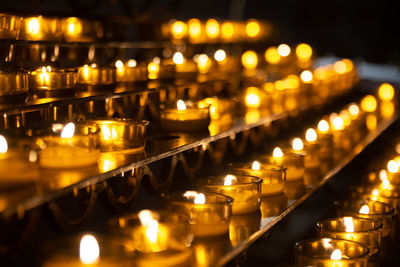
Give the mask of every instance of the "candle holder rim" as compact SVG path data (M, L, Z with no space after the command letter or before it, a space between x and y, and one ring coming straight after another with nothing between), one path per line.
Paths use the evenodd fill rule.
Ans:
M385 211L385 209L383 213L373 213L369 212L368 214L373 215L388 215L392 216L396 215L396 211L394 207L386 203L378 201L367 199L360 198L357 198L349 200L352 201L359 201L359 203L363 203L364 206L365 204L366 203L371 202L378 203L383 206L388 208L389 210L390 211ZM343 205L344 201L340 201L338 202L337 202L340 208L344 209L342 210L353 212L353 211L347 208L344 208Z
M355 188L355 192L360 195L368 195L375 196L373 195L372 194L372 190L383 190L386 192L394 192L397 194L393 195L382 195L380 194L376 196L390 199L395 199L400 198L400 189L396 188L390 189L381 188L377 188L373 185L368 185L366 186L358 186ZM367 190L363 192L359 192L360 187L361 188ZM369 194L368 192L371 188L371 192Z
M137 120L130 118L103 118L89 119L83 118L76 121L80 124L94 124L110 122L111 123L128 123L134 125L148 126L150 122L151 121L145 120Z
M213 203L196 204L196 203L187 201L183 197L181 201L178 198L188 191L177 191L162 195L162 198L168 201L178 203L182 202L193 205L215 205L228 204L232 205L232 204L234 200L232 197L221 194L215 193L205 192L196 190L192 192L200 193L204 194L207 200L207 196L214 196L219 197L225 199L225 201L217 201Z
M302 152L297 152L297 151L295 152L288 150L284 151L283 152L283 157L280 157L281 158L283 158L287 156L294 156L305 157L306 155L306 153ZM268 155L263 155L257 156L259 159L259 161L262 161L263 158L267 159L268 158L280 158L279 157L275 157L272 155L270 155L266 154Z
M325 239L331 241L339 241L362 247L364 251L361 255L347 259L342 258L342 259L337 261L352 261L365 258L368 259L370 254L369 249L368 247L360 243L344 239L334 238L308 238L310 239L306 239L296 242L295 245L295 249L297 253L299 247L307 243L320 242ZM314 257L306 255L302 255L302 257L313 259L318 257ZM332 260L329 258L321 258L324 260Z
M31 75L35 75L45 73L51 74L52 73L63 73L70 74L77 73L78 70L74 68L59 68L51 66L51 71L42 72L41 69L43 68L38 68L34 70L27 72L28 73Z
M342 219L345 217L350 217L354 219L373 222L374 226L373 228L366 230L349 232L343 231L324 230L324 232L344 233L364 233L372 231L382 231L383 227L383 225L380 221L366 218L351 216L341 216L343 217L332 218L328 218L320 220L316 225L316 228L322 231L321 223L327 223L330 221L337 221L338 219Z
M237 178L242 177L246 177L251 178L251 181L249 182L243 182L230 185L226 185L222 184L221 185L217 184L210 184L205 182L207 181L217 179L222 179L226 176L223 175L220 175L205 177L196 180L196 184L199 185L209 186L213 187L224 186L230 187L228 186L245 186L253 184L261 184L263 181L263 179L259 177L251 175L239 174L241 175L232 174Z
M280 165L276 165L268 163L265 163L261 162L262 164L260 168L260 171L266 170L281 171L287 171L287 168L284 166ZM249 169L254 170L250 167L248 168L244 167L234 166L237 165L250 163L252 162L243 162L245 163L240 162L238 163L228 163L227 165L229 169L241 170L245 169ZM259 170L255 170L253 171L257 171ZM267 169L264 168L267 167Z

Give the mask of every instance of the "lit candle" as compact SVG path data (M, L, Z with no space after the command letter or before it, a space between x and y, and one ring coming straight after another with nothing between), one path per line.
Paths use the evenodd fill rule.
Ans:
M85 20L78 18L74 17L64 18L62 22L63 24L64 39L68 42L92 42L96 40L96 38L101 38L104 34L104 30L101 23L93 21Z
M160 123L162 128L167 131L172 132L182 132L203 131L207 131L210 120L210 111L209 106L199 106L198 102L195 103L191 102L186 102L182 100L178 100L175 107L167 107L160 110Z
M306 240L296 243L295 253L296 255L296 261L298 266L313 266L336 267L367 266L369 255L369 250L367 247L355 242L346 240L326 238L322 238L320 239L314 239Z
M119 60L118 59L115 63L116 71L116 82L119 83L132 83L146 80L147 76L147 69L145 65L138 65L136 60L132 59L130 59L124 63L123 61Z
M8 104L18 102L22 102L26 99L28 92L28 74L23 72L0 72L0 104Z
M78 69L78 74L77 85L78 89L90 91L103 90L108 90L113 88L115 81L115 69L107 67L99 67L94 63L90 65L85 65Z
M193 78L197 71L197 67L196 63L192 60L184 57L182 53L180 52L175 52L172 58L172 63L174 64L177 78L182 78L193 79Z
M19 30L20 30L21 19L22 18L17 16L3 13L4 14L0 14L0 21L2 21L2 27L0 33L0 39L11 39L15 40L17 39Z
M342 239L348 240L360 243L368 247L370 251L370 255L377 253L380 249L382 242L382 231L383 225L378 221L363 218L343 217L339 217L341 218L327 219L323 220L317 223L317 230L320 237Z
M261 198L261 187L262 179L257 177L252 176L240 175L235 175L229 174L227 175L201 179L196 182L197 186L202 190L208 192L216 193L232 197L234 201L232 207L232 214L241 214L254 212L259 210L260 206Z
M332 165L332 158L333 140L332 133L331 135L329 123L325 120L320 120L317 126L318 134L318 143L320 146L320 152L321 172L322 174L326 174L331 169Z
M169 203L168 207L176 212L184 214L188 216L192 232L196 237L205 236L211 236L227 234L229 230L229 220L232 213L232 205L233 199L230 197L218 194L208 193L202 193L195 191L188 191L184 192L178 192L165 196L165 198Z
M90 166L96 164L100 154L99 147L98 128L78 127L76 128L74 123L69 123L64 126L60 124L53 124L52 129L56 135L51 135L40 138L36 141L41 149L39 153L39 163L42 168L77 168ZM87 131L82 133L82 130ZM58 134L61 130L61 134L57 135Z
M51 18L39 16L37 17L27 17L22 19L21 26L19 33L19 40L26 40L55 41L61 41L63 32L63 28L62 21L57 18Z
M60 70L50 66L46 66L48 67L43 67L29 73L29 86L33 93L38 95L40 97L56 97L73 96L75 91L77 75L75 70Z
M261 192L263 196L268 196L275 195L283 193L284 188L286 179L286 169L282 167L264 164L256 160L252 162L229 164L230 171L244 174L253 176L258 177L262 179Z

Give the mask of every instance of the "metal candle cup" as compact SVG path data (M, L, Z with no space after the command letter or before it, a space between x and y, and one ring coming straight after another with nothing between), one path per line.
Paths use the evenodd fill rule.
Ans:
M295 251L297 266L310 266L333 267L366 267L369 256L369 252L368 248L358 243L346 240L325 238L320 239L314 239L306 240L296 243ZM336 257L335 253L337 252L341 253Z
M208 178L204 178L196 181L196 185L200 188L200 191L215 193L225 195L233 198L232 214L242 214L254 212L260 210L261 198L261 187L262 179L258 177L251 176L245 175L233 175L229 174L225 176L217 176Z
M282 157L266 156L262 156L259 158L260 162L264 162L270 164L279 166L283 166L286 170L286 178L287 182L289 182L301 180L304 178L305 164L305 154L299 153L285 153Z
M245 175L249 175L261 178L262 179L261 190L261 194L264 196L277 195L282 193L284 189L286 178L286 169L283 167L270 165L261 163L257 161L252 162L244 163L235 163L229 165L229 170L235 173L240 173Z
M16 72L8 73L0 71L0 104L3 103L7 104L8 103L17 101L18 102L22 102L26 99L28 91L28 74L21 72Z
M74 17L70 17L62 20L64 36L64 39L68 42L92 42L96 40L96 38L100 38L104 35L104 31L101 23L93 21L86 20Z
M370 255L377 253L380 249L382 242L382 230L383 226L381 222L374 220L367 219L363 218L349 217L339 217L341 218L326 219L318 222L316 228L318 233L321 238L330 238L343 239L352 241L360 243L368 247L370 251Z
M90 91L106 90L111 89L115 83L115 69L108 67L99 67L95 64L89 65L85 65L78 69L78 74L77 85L78 89Z
M218 194L208 193L202 193L195 191L187 191L185 192L176 192L169 195L165 196L169 208L176 212L181 213L187 216L191 225L191 232L197 237L211 236L227 234L229 230L229 220L232 213L232 205L233 199L230 197Z
M17 16L8 14L0 14L0 39L14 39L14 40L18 37L18 33L20 28L21 18Z
M39 16L37 17L27 17L22 19L18 40L49 41L61 41L63 32L62 21L57 18L51 18Z

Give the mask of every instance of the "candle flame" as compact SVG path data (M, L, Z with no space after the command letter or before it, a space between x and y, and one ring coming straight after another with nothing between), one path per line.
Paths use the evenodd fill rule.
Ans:
M38 34L40 30L40 23L38 19L39 18L31 18L28 22L28 32L31 34Z
M358 105L354 103L352 104L350 104L349 108L349 112L352 117L355 118L358 116L360 110L359 109Z
M252 19L247 22L245 29L247 36L251 37L255 37L258 36L261 30L261 28L257 20Z
M237 180L236 176L229 174L225 176L224 181L224 185L226 186L230 186L234 183L233 182Z
M258 92L258 88L256 87L249 87L248 89L247 87L245 101L247 106L249 107L256 108L260 106L260 98Z
M321 120L318 124L317 129L318 127L318 130L322 133L327 133L329 130L330 129L329 124L326 120Z
M344 128L344 120L339 116L335 117L334 117L332 122L333 126L334 129L337 130L343 130Z
M286 44L280 44L277 49L278 49L278 52L280 56L285 57L289 55L291 51L290 47Z
M206 201L205 196L203 193L199 193L201 194L197 194L194 199L194 204L205 204Z
M382 181L382 188L385 189L391 190L392 188L392 187L389 180L387 179L383 180Z
M399 167L396 161L394 160L390 160L387 164L387 170L391 173L395 173L399 172Z
M368 95L364 97L361 102L361 107L364 111L369 112L373 112L375 111L377 107L377 103L376 98L372 95Z
M311 58L312 54L312 49L310 45L304 43L300 43L296 48L296 55L299 60L303 61L307 61Z
M205 29L207 36L213 39L214 38L218 37L220 31L220 27L218 21L214 19L208 19L206 22Z
M369 214L369 206L368 205L364 205L360 208L359 213L362 214Z
M255 170L260 170L261 169L261 165L258 161L254 161L252 164L252 169Z
M303 150L304 146L303 141L299 138L295 138L292 143L292 149L296 151L300 151Z
M313 79L313 75L311 71L307 70L304 70L300 75L301 80L305 83L311 83Z
M178 52L174 53L174 54L172 59L174 63L178 65L183 64L185 60L183 54L181 52Z
M0 135L0 152L1 154L5 154L8 150L8 144L6 138L2 135Z
M257 52L251 51L253 50L249 50L244 53L243 53L241 58L242 64L246 69L254 69L257 67L258 61L258 57L256 53Z
M388 179L388 175L386 170L383 169L379 171L379 177L381 181L384 181Z
M344 217L344 224L346 229L344 230L347 232L354 232L354 225L353 218L351 217Z
M121 60L117 60L115 63L116 68L120 69L123 68L124 64Z
M342 254L340 249L335 249L332 253L330 258L332 259L330 260L341 260L342 258Z
M142 225L146 228L146 236L151 243L156 243L158 238L159 228L159 224L157 220L154 217L151 211L147 210L143 210L138 213L138 215Z
M61 138L72 138L74 134L75 130L75 124L71 122L67 124L66 124L63 129L61 133Z
M110 140L111 138L111 133L109 127L105 125L102 125L101 128L101 130L103 137L104 140Z
M218 50L214 53L214 56L215 60L221 62L225 60L226 58L226 52L224 50L220 49Z
M283 152L280 147L275 147L272 154L273 154L273 157L278 158L282 158L284 156Z
M178 100L177 103L177 109L180 110L186 110L187 108L185 102L182 100Z
M370 193L374 196L379 196L379 190L377 189L375 189Z
M384 101L390 101L393 99L395 91L392 85L387 83L382 83L378 90L378 92L379 98Z
M317 140L317 135L316 131L312 128L308 128L310 129L307 129L305 136L306 141L309 142L313 142Z
M137 61L134 59L129 59L126 64L129 68L132 68L137 66Z
M99 245L96 239L93 235L87 234L82 237L80 243L80 259L82 263L87 264L94 264L99 261L100 251Z

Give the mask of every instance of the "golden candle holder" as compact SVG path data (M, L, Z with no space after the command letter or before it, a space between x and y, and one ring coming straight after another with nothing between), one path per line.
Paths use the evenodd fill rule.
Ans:
M98 22L81 19L74 17L70 17L62 19L63 31L64 35L63 36L65 41L70 42L92 42L99 38L102 38L104 34L104 30L101 23Z
M235 175L229 174L225 176L217 176L208 178L204 178L196 181L197 187L202 191L220 194L225 195L231 197L234 201L232 207L232 215L240 214L251 213L259 210L261 202L261 187L262 179L258 177L245 175Z
M326 238L316 239L304 240L297 243L295 248L296 260L297 266L310 266L333 267L366 267L368 262L369 254L368 248L358 243L346 240Z
M94 91L113 90L115 82L115 69L110 67L99 67L95 64L85 65L78 69L77 88L78 90L87 91Z
M143 152L145 145L145 140L149 121L135 121L131 119L121 119L103 119L89 120L85 119L78 122L83 125L81 127L98 128L100 131L100 135L99 139L100 143L100 148L101 152L105 152L120 151L132 153Z
M356 198L357 197L364 198L388 204L394 208L399 211L400 209L400 191L399 189L392 186L391 185L385 186L382 183L381 185L373 186L359 186L355 187Z
M341 218L326 219L318 222L316 227L318 234L321 238L331 238L348 240L360 243L364 245L369 248L370 256L375 254L379 251L382 244L382 232L383 226L381 222L373 220L363 218L351 217L339 217Z
M381 222L383 226L382 235L383 238L386 238L390 236L396 213L394 208L387 204L371 200L363 199L352 199L343 201L337 203L338 211L338 216L348 216L364 218L374 220Z
M232 246L236 246L241 242L245 240L255 232L260 230L261 213L258 209L258 211L251 213L231 216L229 226L229 238L231 242Z
M125 63L120 60L117 60L115 64L116 68L116 82L121 84L126 84L138 82L142 82L147 80L147 76L148 74L146 65L141 64L137 64L136 60L132 59L129 60L125 62Z
M29 86L33 93L39 97L66 97L74 95L76 86L77 74L75 70L59 69L54 68L47 66L48 67L43 67L29 73Z
M13 40L17 39L20 27L21 19L20 17L14 15L8 14L0 13L0 39L13 39Z
M63 27L62 22L59 18L54 18L38 16L39 17L24 17L21 22L21 25L18 40L40 41L62 41Z
M210 111L209 106L199 106L198 102L195 103L181 100L178 100L176 106L167 106L160 110L160 125L163 130L170 132L185 132L206 131L208 130L208 126L210 122Z
M73 123L66 124L52 124L52 134L41 137L36 140L36 143L40 149L39 154L39 164L42 168L63 169L80 168L95 165L100 155L99 144L99 130L98 128L76 125Z
M28 92L28 74L21 72L15 72L9 73L0 71L0 104L5 104L19 102L23 102L27 98Z
M274 217L280 215L288 206L288 199L283 193L281 194L270 196L263 196L261 202L261 207L260 209L262 214L262 218L265 219L270 217Z
M129 254L134 255L132 261L139 266L188 266L191 260L192 252L190 246L193 240L193 236L190 231L190 225L187 218L181 214L164 211L141 210L140 212L123 216L111 221L111 224L121 236L126 237L126 241L123 244Z
M218 194L210 193L203 193L195 191L188 191L184 192L177 192L167 195L164 197L168 204L168 208L169 208L176 212L186 215L189 219L191 226L191 231L195 237L203 237L208 236L223 235L229 233L229 222L232 212L232 205L233 199L230 197Z
M262 196L268 196L277 195L283 193L284 188L286 180L286 169L283 167L264 164L258 161L252 161L254 162L242 163L233 163L228 165L230 171L234 173L239 173L253 176L258 177L262 179L261 190Z

